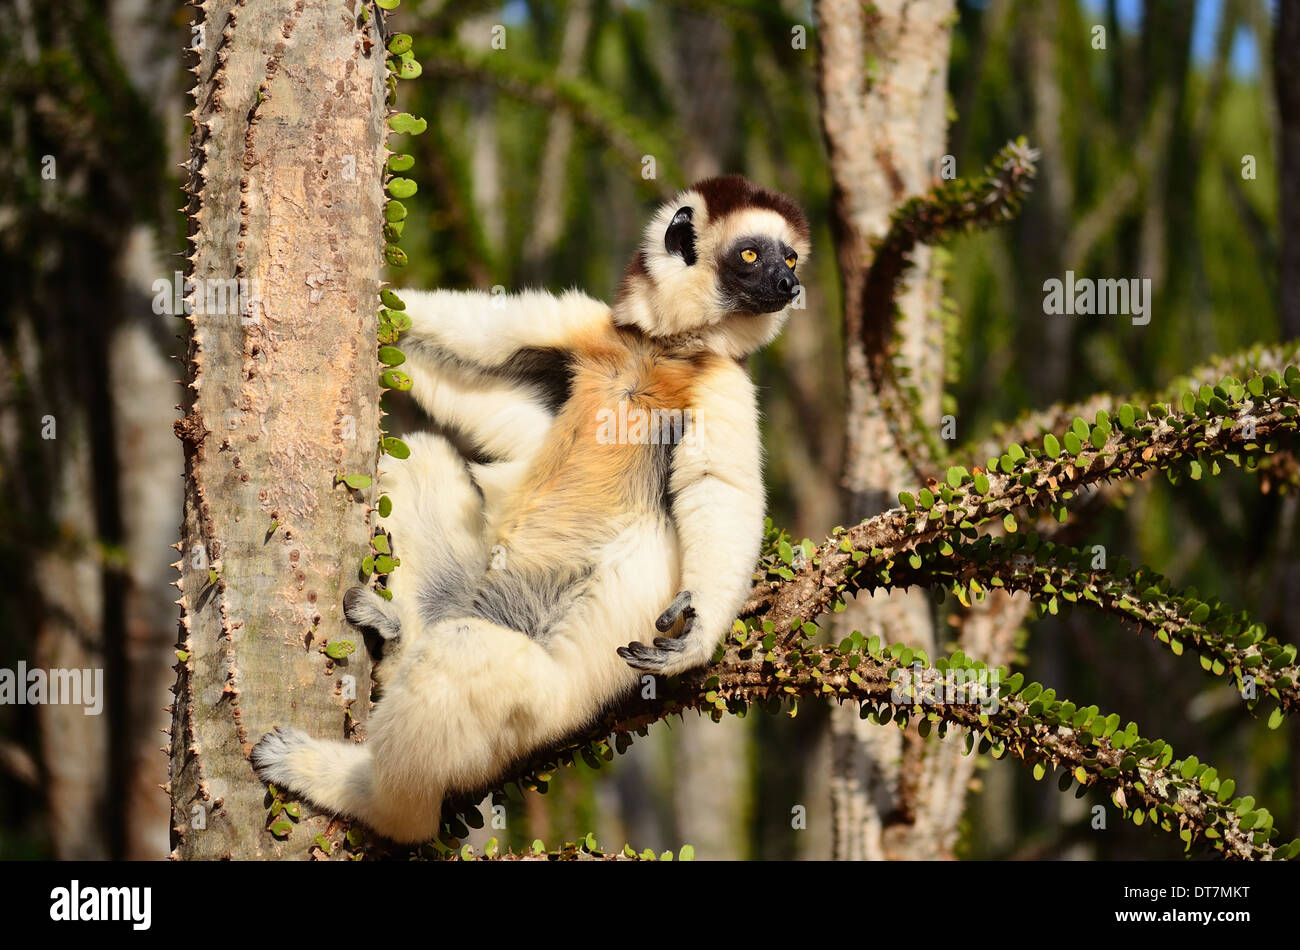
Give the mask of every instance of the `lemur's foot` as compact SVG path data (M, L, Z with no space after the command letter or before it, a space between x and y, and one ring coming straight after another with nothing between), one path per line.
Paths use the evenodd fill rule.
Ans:
M349 589L344 595L343 602L345 617L353 626L365 633L372 633L387 641L397 638L401 632L400 620L391 603L370 588L357 586Z
M691 606L691 593L685 590L678 593L672 602L656 620L655 625L660 632L666 632L682 617L687 618L684 628L678 637L656 637L652 646L636 641L616 650L632 669L664 675L674 675L707 662L710 655L697 619Z
M636 641L616 651L632 668L640 671L668 675L679 670L669 668L680 665L675 661L680 660L688 645L687 640L670 638L655 638L653 647Z
M310 743L311 739L304 731L290 727L275 727L273 731L264 734L252 749L251 760L253 768L262 781L280 788L301 792L301 777L295 774L290 764L291 757Z

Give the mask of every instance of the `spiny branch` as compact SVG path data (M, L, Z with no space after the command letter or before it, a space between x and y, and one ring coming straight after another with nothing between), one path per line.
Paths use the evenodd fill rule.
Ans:
M958 653L927 668L925 655L899 644L887 648L856 633L836 647L815 645L809 639L789 646L778 643L774 632L738 627L714 666L666 682L655 699L633 698L578 737L549 754L550 759L520 765L522 788L544 787L554 769L580 757L595 767L630 745L632 734L644 734L647 723L691 708L743 716L755 704L773 711L804 698L829 698L861 704L863 717L904 727L915 724L922 737L956 727L967 731L968 751L976 746L998 757L1006 753L1032 766L1038 779L1050 769L1062 768L1063 789L1073 782L1109 789L1112 802L1139 825L1149 821L1166 831L1177 831L1188 846L1202 839L1229 857L1248 859L1288 858L1300 853L1300 841L1276 846L1272 816L1249 798L1232 798L1236 784L1192 757L1176 760L1167 742L1142 738L1134 722L1119 730L1119 715L1103 716L1095 706L1080 708L1016 674L1008 677L1005 669L990 670ZM476 795L449 804L451 811L472 810ZM465 832L458 818L451 819L448 833ZM805 624L802 632L815 636L815 625Z
M797 622L810 621L840 603L867 558L893 557L939 538L976 537L983 526L999 518L1008 532L1017 530L1016 510L1047 508L1062 522L1069 516L1066 502L1082 489L1117 478L1134 478L1153 470L1166 471L1174 481L1183 473L1194 479L1217 473L1220 459L1252 469L1260 457L1276 451L1279 439L1295 435L1300 409L1300 369L1288 365L1284 379L1274 372L1239 383L1185 393L1181 413L1159 403L1144 411L1123 405L1113 419L1104 411L1093 426L1078 418L1063 435L1047 434L1040 448L1012 444L1002 456L989 459L989 472L950 468L944 481L913 494L899 493L903 505L850 528L839 528L791 578L758 584L742 610L742 616L763 616L784 632Z
M894 364L897 353L898 298L902 280L912 264L912 255L918 245L939 243L959 233L1000 223L1015 216L1036 172L1037 150L1030 149L1023 137L1005 145L977 178L948 181L903 203L893 214L889 230L875 245L862 300L861 339L874 387L890 422L895 441L918 477L941 455L926 421L919 418L919 401L914 387L904 384L905 373Z
M1026 413L1014 421L996 428L992 435L978 442L960 447L951 453L950 463L963 458L982 458L1002 451L1002 447L1013 442L1023 443L1040 440L1046 433L1063 431L1077 417L1094 418L1100 410L1114 416L1123 403L1177 402L1185 390L1197 390L1206 383L1213 385L1226 379L1241 378L1272 372L1282 373L1288 365L1300 364L1300 340L1280 344L1260 345L1212 360L1175 379L1161 391L1153 395L1136 393L1121 399L1107 393L1095 394L1078 403L1060 404Z
M966 607L992 589L1026 593L1042 610L1054 615L1077 602L1128 621L1152 633L1178 656L1188 647L1198 652L1201 667L1217 676L1231 672L1250 709L1256 707L1257 697L1272 696L1279 704L1268 724L1280 725L1283 714L1300 710L1300 666L1296 665L1297 648L1267 637L1264 627L1217 601L1203 600L1195 590L1177 591L1165 578L1144 566L1130 572L1126 558L1116 558L1114 569L1093 568L1094 553L1041 540L1037 535L1019 533L999 538L985 536L972 543L961 539L926 542L905 557L864 560L855 576L864 591L921 586L949 591Z

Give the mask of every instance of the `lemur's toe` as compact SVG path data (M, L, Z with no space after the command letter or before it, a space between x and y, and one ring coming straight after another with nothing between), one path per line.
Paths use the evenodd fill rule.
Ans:
M344 615L348 622L361 631L374 633L385 640L391 640L400 635L401 629L400 621L390 602L368 587L354 586L345 593L343 600Z
M264 734L255 745L250 756L254 770L261 780L270 784L287 785L288 758L311 738L305 733L293 727L277 727L270 732Z

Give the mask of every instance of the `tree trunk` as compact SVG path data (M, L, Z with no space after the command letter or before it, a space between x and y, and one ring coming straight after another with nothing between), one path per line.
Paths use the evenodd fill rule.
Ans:
M201 7L190 187L192 305L204 297L205 312L190 315L185 416L175 426L185 448L186 476L181 548L181 645L171 746L173 858L307 856L310 837L327 826L324 816L305 820L282 842L266 831L265 790L248 765L250 744L274 724L293 725L320 736L352 736L368 712L369 670L364 648L334 662L322 651L327 641L358 640L342 617L341 598L367 552L373 486L353 489L337 481L342 475L375 475L379 421L376 346L385 148L385 54L378 10L355 0L249 4L208 0ZM223 306L214 291L235 277L242 282L240 307Z
M845 359L848 399L843 487L848 524L890 507L897 492L913 480L875 391L862 338L863 299L873 240L885 235L892 210L908 197L926 190L946 143L946 83L954 5L950 0L879 2L868 10L854 0L821 0L816 5L820 42L819 89L834 188L832 211L845 308ZM876 727L859 719L855 705L832 708L831 791L832 857L839 859L931 856L931 848L902 851L891 842L887 826L909 824L916 807L914 783L919 754L897 729ZM921 416L937 427L941 372L941 349L936 360L934 310L938 303L937 287L929 271L929 251L922 247L916 253L911 278L899 300L901 348L922 398ZM856 628L935 653L935 635L927 596L914 590L854 603L839 617L837 638Z

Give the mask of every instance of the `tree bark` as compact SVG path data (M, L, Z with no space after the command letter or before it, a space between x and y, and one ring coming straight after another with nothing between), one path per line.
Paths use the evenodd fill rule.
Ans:
M891 506L896 492L912 481L909 466L893 437L870 374L868 354L862 343L864 296L873 240L885 235L893 208L928 185L946 142L946 83L954 5L950 0L909 3L891 0L867 8L853 0L821 0L816 5L820 41L819 91L834 187L832 217L843 290L848 407L843 488L847 523L859 521ZM904 749L902 733L862 722L852 705L832 708L831 792L832 856L837 859L876 859L900 855L885 833L888 825L908 822L915 806L908 777L920 765ZM937 426L942 352L934 349L937 288L929 274L929 249L917 248L911 279L899 298L901 350L922 396L921 416ZM911 591L854 603L839 617L837 637L857 629L934 652L934 630L927 596Z
M187 273L198 283L190 304L222 280L248 279L244 312L191 314L184 415L176 427L185 449L186 477L180 566L181 644L171 745L172 856L185 859L307 856L307 841L328 824L324 816L305 819L284 842L265 829L267 793L247 763L252 741L275 724L298 726L317 735L350 736L366 718L370 676L364 648L333 662L321 650L327 640L359 640L342 618L341 594L356 581L368 546L371 486L351 490L338 477L375 474L379 420L376 345L385 149L385 54L378 9L356 0L249 4L211 0L200 5L203 45L196 71L189 210L193 248Z

